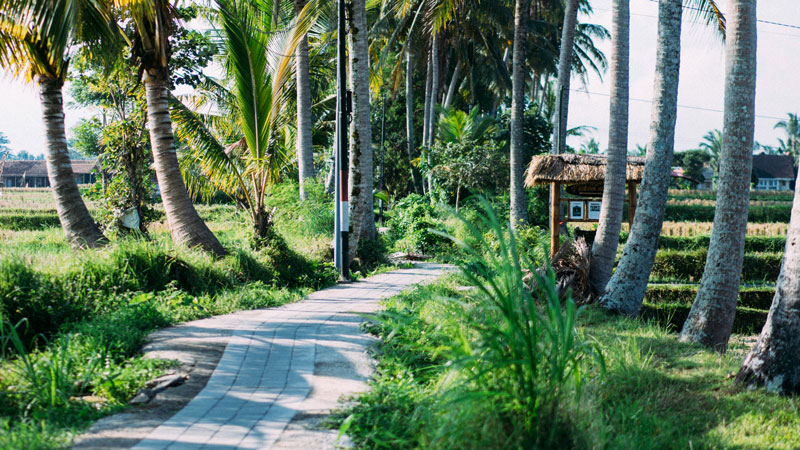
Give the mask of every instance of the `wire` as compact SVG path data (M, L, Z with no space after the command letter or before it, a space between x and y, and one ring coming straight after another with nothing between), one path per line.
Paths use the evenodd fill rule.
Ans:
M716 109L712 108L689 105L684 105L678 104L677 106L681 108L703 111L708 112L723 113L724 111L720 109ZM593 95L596 95L606 97L610 97L610 94L603 93L597 92L592 92L587 90L577 89L570 89L571 91ZM785 120L785 117L779 117L763 115L756 114L755 117L764 119L779 120ZM628 97L630 101L635 101L647 103L652 103L652 100L641 99L632 97Z

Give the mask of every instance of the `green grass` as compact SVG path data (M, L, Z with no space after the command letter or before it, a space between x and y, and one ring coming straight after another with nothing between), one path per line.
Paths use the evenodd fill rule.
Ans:
M276 187L271 200L276 207L275 228L287 241L274 240L269 247L257 251L250 248L251 234L247 217L230 205L198 205L197 210L230 253L222 259L201 252L173 246L165 222L152 224L149 241L120 237L104 248L75 252L66 242L53 211L46 211L52 199L48 191L14 192L15 196L3 196L9 209L29 203L38 205L33 215L11 210L0 211L0 316L5 323L0 336L0 449L67 447L71 435L79 432L100 416L119 410L145 382L161 374L170 363L142 359L137 355L147 335L155 329L177 323L247 309L272 307L301 299L311 291L331 284L337 278L323 250L311 244L329 240L328 220L322 214L330 205L321 189L316 197L302 204L296 199L298 189L291 184ZM7 225L2 218L22 213ZM94 396L99 402L86 403L85 396ZM50 227L40 220L54 221Z
M746 335L733 335L727 355L721 355L707 351L697 345L679 343L669 327L656 321L632 320L609 315L599 309L587 308L582 310L578 325L581 334L598 345L604 356L605 372L596 367L584 387L581 397L564 406L559 414L568 414L572 441L556 448L666 449L793 449L800 440L800 399L773 395L762 390L754 391L738 388L732 378L755 339ZM487 403L480 399L453 404L446 392L453 382L448 376L453 363L444 351L464 334L453 320L452 304L438 300L443 297L460 297L467 302L472 294L455 290L464 280L454 276L432 285L421 287L386 301L386 317L394 321L394 327L381 321L371 326L370 330L381 338L377 351L378 365L370 391L357 397L356 405L338 412L334 422L347 432L360 448L515 448L503 443L502 410L504 403L489 403L496 409L486 409ZM457 412L463 420L441 426Z
M586 423L600 448L641 449L729 448L734 449L795 448L800 439L800 415L798 411L798 399L773 395L762 390L756 391L744 390L735 385L732 378L754 340L740 335L733 336L728 352L724 355L709 352L695 345L677 343L676 336L660 325L608 316L601 311L586 310L581 323L584 332L601 342L607 363L606 375L588 388L585 400Z

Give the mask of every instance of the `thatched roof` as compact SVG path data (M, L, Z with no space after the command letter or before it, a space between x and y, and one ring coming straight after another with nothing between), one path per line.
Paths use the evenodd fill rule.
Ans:
M558 155L538 155L533 157L528 169L525 183L526 187L532 187L536 184L555 182L570 184L581 184L593 182L601 182L605 179L606 163L606 157L598 155L576 154L562 154ZM629 157L627 164L627 181L641 182L644 170L645 159L641 157Z

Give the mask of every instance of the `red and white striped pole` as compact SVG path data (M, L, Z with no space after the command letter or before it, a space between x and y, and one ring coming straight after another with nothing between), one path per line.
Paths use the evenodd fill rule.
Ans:
M349 188L348 178L349 170L348 149L348 131L349 115L351 111L351 93L347 90L346 53L345 0L338 0L338 33L337 44L338 48L337 63L337 104L336 127L336 159L335 163L336 179L336 189L335 264L340 272L340 280L345 281L350 281L349 262Z

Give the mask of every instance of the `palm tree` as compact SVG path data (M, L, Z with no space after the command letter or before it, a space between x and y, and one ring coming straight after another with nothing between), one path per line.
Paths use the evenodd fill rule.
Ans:
M296 69L297 126L296 141L296 149L299 177L299 190L301 199L305 200L307 196L305 186L309 178L313 178L314 174L313 146L312 137L312 117L311 110L312 104L309 65L309 51L308 36L304 35L301 40L296 51ZM300 13L306 4L306 0L294 0L295 15ZM275 5L280 4L276 0Z
M37 84L39 88L47 146L45 155L46 165L59 219L68 241L75 247L96 247L104 243L105 239L98 226L92 218L81 197L70 162L65 131L62 89L68 72L70 47L83 41L90 51L98 49L99 39L105 38L106 42L117 41L121 35L111 19L110 13L102 3L86 0L66 0L55 2L39 2L20 0L1 0L0 5L0 65L17 77Z
M800 119L797 114L792 113L788 113L788 119L779 121L775 124L774 129L783 129L786 134L786 140L779 139L782 149L787 153L791 154L796 162L800 156Z
M579 5L579 0L566 0L566 7L564 11L564 16L558 66L555 115L555 132L552 153L559 154L564 152L566 139L570 81L571 70L573 65L573 56L575 35Z
M713 170L714 178L713 184L716 186L719 174L720 162L720 155L722 151L722 132L717 129L708 132L704 135L703 140L699 145L699 148L706 151L709 155L709 164Z
M510 150L510 223L512 228L527 224L528 220L526 196L524 186L524 173L526 163L523 159L524 151L524 137L523 130L525 102L525 82L526 76L524 72L525 58L525 42L527 36L528 4L527 0L516 0L515 7L515 26L513 50L512 81L511 135Z
M612 30L613 42L611 60L611 84L609 123L609 144L602 203L596 236L592 248L592 255L590 269L590 280L593 290L600 293L604 291L612 272L618 246L624 206L627 169L627 153L629 77L629 55L630 11L629 0L614 0L612 7Z
M223 83L210 79L204 85L202 95L188 98L190 108L178 102L173 113L178 138L189 146L190 153L184 156L184 173L193 194L223 191L251 215L255 244L261 244L272 235L271 213L265 206L267 189L279 179L290 160L285 132L288 115L283 108L290 94L289 83L293 73L292 57L312 23L308 5L296 15L296 22L284 31L272 29L274 22L270 20L270 10L255 7L247 0L216 0L224 38L227 78L231 80L229 88ZM209 103L219 115L205 115L193 112Z
M134 26L135 34L132 51L136 63L140 65L147 104L148 124L156 174L162 201L173 240L178 244L201 248L217 255L225 255L225 250L197 213L192 203L181 175L170 118L169 67L171 52L169 37L174 26L174 9L167 0L114 0L115 4L121 9Z
M658 36L653 109L650 141L647 152L647 158L633 225L618 266L599 301L601 307L630 316L636 316L640 309L657 248L669 186L674 142L674 130L677 113L677 97L680 55L680 38L682 7L681 0L661 0L659 4L658 27Z
M682 5L680 0L660 0L655 85L650 142L648 146L644 174L637 205L637 213L621 259L599 303L604 308L634 317L640 310L655 257L667 199L674 148L674 130L677 111L677 93L680 62L680 46ZM714 0L691 0L685 7L695 12L695 16L716 27L723 37L725 30L725 20Z
M370 85L369 52L367 34L366 0L355 0L352 4L352 13L349 37L349 55L351 86L353 99L353 119L350 131L350 170L349 175L350 197L350 237L349 256L350 260L354 259L360 239L373 240L376 235L373 208L373 180L374 176L370 111Z
M698 343L721 352L725 350L732 330L741 275L750 193L755 112L756 48L756 0L737 0L730 3L732 26L726 37L726 80L724 126L720 164L719 187L717 192L714 222L705 268L698 292L680 336L681 341Z

